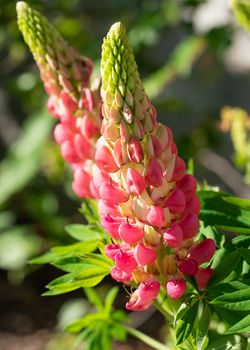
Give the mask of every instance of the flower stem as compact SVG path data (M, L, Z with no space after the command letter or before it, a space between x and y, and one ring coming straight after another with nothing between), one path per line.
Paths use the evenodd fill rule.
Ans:
M172 350L169 348L165 345L161 343L139 331L127 325L125 325L125 328L129 334L140 340L151 347L156 350Z
M154 306L167 320L172 322L173 320L173 319L172 315L165 310L162 306L158 300L155 300L154 302Z

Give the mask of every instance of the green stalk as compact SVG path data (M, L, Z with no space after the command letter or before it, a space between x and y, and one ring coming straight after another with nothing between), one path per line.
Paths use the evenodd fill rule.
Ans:
M173 322L173 318L171 314L165 310L161 304L158 300L155 300L154 303L155 308L165 317L168 321Z
M156 350L172 350L169 348L165 345L159 342L139 331L127 325L124 326L128 333L140 340L151 347Z

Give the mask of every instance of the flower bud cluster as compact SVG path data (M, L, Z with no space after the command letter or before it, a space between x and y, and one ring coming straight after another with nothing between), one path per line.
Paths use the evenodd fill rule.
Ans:
M90 76L93 69L93 64L88 58L80 56L78 52L65 41L56 30L40 13L33 9L23 2L18 2L17 7L18 19L18 23L23 35L33 54L39 68L42 81L43 81L45 89L49 96L48 107L52 115L59 119L59 123L56 127L54 133L56 141L59 145L63 157L71 166L74 173L73 190L79 197L98 198L98 193L93 183L92 174L96 166L94 161L96 145L97 140L100 135L101 119L101 100L99 94L99 88L90 90L89 86Z
M112 278L129 285L139 285L126 306L129 310L147 310L157 296L161 285L165 286L169 296L174 299L179 299L186 290L185 276L194 276L199 288L204 288L211 274L211 268L203 269L201 265L211 259L215 250L214 240L208 239L201 242L194 242L194 238L198 231L200 204L196 192L196 179L191 175L186 174L185 163L179 156L169 128L157 122L155 110L144 91L138 72L132 51L127 41L125 29L118 23L112 26L104 42L101 68L102 76L103 120L101 132L102 136L97 142L96 162L102 172L107 172L109 176L99 184L99 212L101 216L101 224L115 242L106 246L105 253L116 263L111 272Z

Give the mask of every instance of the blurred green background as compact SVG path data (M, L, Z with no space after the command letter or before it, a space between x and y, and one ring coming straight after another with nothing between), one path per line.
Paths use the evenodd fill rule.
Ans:
M96 64L95 75L99 75L99 64L102 40L111 25L118 20L126 25L142 78L148 93L157 109L159 119L172 128L181 155L185 160L194 159L195 176L200 180L242 196L249 197L249 189L244 178L244 165L239 171L234 167L233 144L229 135L222 133L219 127L221 108L228 105L250 110L250 38L236 22L228 7L228 0L105 0L46 0L28 2L52 22L63 36L84 55L90 57ZM71 190L71 173L60 157L59 150L53 141L52 132L55 121L46 110L46 96L34 61L22 39L16 23L15 1L0 0L0 9L0 232L0 350L59 350L70 349L73 340L72 336L60 334L65 322L88 311L90 306L79 291L65 296L46 298L40 296L46 284L59 274L57 270L49 266L37 267L27 264L30 258L43 252L53 245L71 242L63 227L69 223L83 223L83 218L78 211L80 203ZM144 330L155 336L165 336L162 319L154 315L147 320ZM135 341L128 341L127 347L117 343L113 349L147 349ZM100 292L111 284L111 280L105 280ZM118 302L121 307L125 303L122 296Z

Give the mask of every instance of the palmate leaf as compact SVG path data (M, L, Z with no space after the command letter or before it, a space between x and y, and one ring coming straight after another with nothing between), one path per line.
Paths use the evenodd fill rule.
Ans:
M191 333L193 329L198 310L198 303L197 301L189 308L188 308L186 312L178 319L176 327L176 335L177 345L181 344L182 343L188 338Z
M250 264L250 249L244 248L238 248L237 250L245 261L249 264Z
M229 252L231 251L226 249L222 249L216 253L212 266L215 270L209 283L209 286L215 285L220 282L222 281L229 276L230 276L232 280L236 278L237 272L241 273L240 268L238 272L238 267L242 261L242 258L240 254L237 250Z
M236 291L231 293L227 293L218 297L211 301L212 304L218 305L225 309L235 311L250 311L250 287L247 287L247 288Z
M240 321L233 326L228 329L226 333L228 334L237 333L250 332L250 314L249 314Z
M52 295L56 295L66 293L75 290L79 288L87 287L91 287L95 286L102 281L105 276L109 274L108 270L93 266L89 266L86 270L80 273L71 273L63 276L63 280L59 278L53 281L48 285L49 291L42 294L47 296Z
M197 350L203 350L205 345L207 342L207 335L210 322L211 318L211 314L209 306L207 303L202 303L201 308L197 322L196 331L196 340Z
M246 338L243 337L238 335L228 335L224 336L222 335L217 339L209 344L206 350L246 350L247 348L247 342Z
M66 225L65 229L69 235L79 241L85 242L90 241L102 240L103 236L102 231L99 226L76 224Z
M203 190L197 192L201 202L201 207L200 218L204 223L206 225L210 225L218 227L232 232L246 234L250 234L250 211L242 208L242 204L236 203L237 201L232 202L232 196L228 194L223 192L219 192L208 190ZM228 196L230 199L228 203Z

